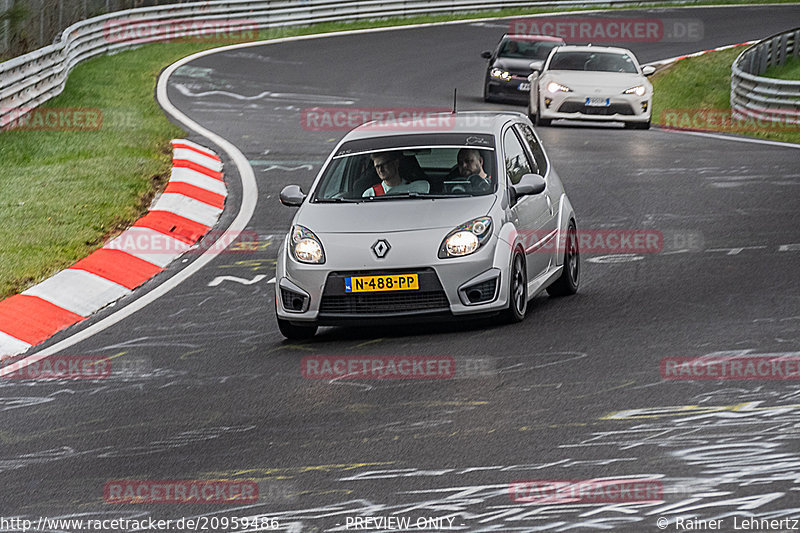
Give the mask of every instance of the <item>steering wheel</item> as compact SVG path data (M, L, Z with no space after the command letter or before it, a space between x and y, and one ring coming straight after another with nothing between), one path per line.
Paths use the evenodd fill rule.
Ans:
M487 180L476 174L472 174L467 178L470 183L472 190L476 192L483 193L491 191L491 184Z

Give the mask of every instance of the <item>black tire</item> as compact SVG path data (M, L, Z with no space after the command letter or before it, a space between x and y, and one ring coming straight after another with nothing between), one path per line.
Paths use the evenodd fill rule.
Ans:
M490 95L488 87L488 82L487 80L484 84L483 97L484 101L487 102L491 102L494 100L493 99Z
M509 274L509 303L505 313L506 320L511 323L517 323L524 320L527 309L528 300L527 287L527 276L526 267L523 255L520 251L516 251L513 256L511 268Z
M534 125L538 127L546 127L551 125L552 121L552 119L545 119L541 118L538 114L535 117Z
M651 125L651 121L649 120L645 122L625 122L625 128L630 129L645 130L649 129Z
M297 325L285 320L279 318L277 319L279 330L283 336L290 340L306 340L314 337L319 326L313 325Z
M531 110L530 103L527 108L527 116L535 126L537 119L537 115L532 113Z
M565 239L564 266L561 276L552 284L546 289L549 295L553 297L557 297L573 295L577 292L580 281L580 258L576 225L573 219L571 220L567 230L567 238Z

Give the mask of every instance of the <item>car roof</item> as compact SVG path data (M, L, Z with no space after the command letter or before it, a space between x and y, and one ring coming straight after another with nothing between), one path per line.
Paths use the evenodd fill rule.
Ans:
M574 51L589 52L602 52L633 55L631 51L628 49L617 47L582 45L566 45L558 48L557 51L558 53Z
M543 35L515 34L507 34L502 38L524 41L530 41L535 42L539 41L548 42L558 42L563 43L565 42L563 38L555 36Z
M380 125L379 121L371 121L358 126L347 134L343 140L349 141L351 140L392 136L439 133L470 133L495 134L506 123L510 120L525 118L523 113L511 111L460 111L454 114L445 112L439 113L426 113L422 110L423 116L419 127L396 128L392 130L382 127L370 127L376 124Z

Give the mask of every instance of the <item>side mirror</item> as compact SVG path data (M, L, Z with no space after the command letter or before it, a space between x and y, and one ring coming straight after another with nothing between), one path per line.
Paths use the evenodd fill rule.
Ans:
M488 60L489 59L491 59L492 55L491 51L485 51L481 53L481 57Z
M283 188L279 195L280 201L283 205L290 207L299 207L305 199L306 196L298 185L288 185Z
M650 65L647 65L642 68L642 72L644 76L650 76L657 71L655 67Z
M543 69L544 65L544 61L540 60L537 60L530 63L529 66L531 70L537 72L541 72Z
M546 183L543 177L538 174L524 174L519 182L511 187L513 194L515 200L527 195L534 195L539 194L544 191L546 187Z

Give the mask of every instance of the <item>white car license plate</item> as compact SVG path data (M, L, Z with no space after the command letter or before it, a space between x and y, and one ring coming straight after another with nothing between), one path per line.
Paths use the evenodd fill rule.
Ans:
M585 103L586 107L609 107L610 103L609 98L595 97L587 97Z
M530 89L530 83L528 82L521 82L518 86L518 90L523 91L529 91Z

